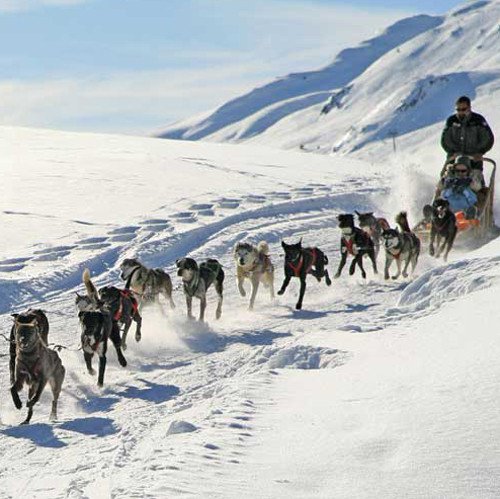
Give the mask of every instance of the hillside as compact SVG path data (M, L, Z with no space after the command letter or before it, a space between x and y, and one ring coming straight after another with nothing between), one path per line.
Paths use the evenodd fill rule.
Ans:
M176 124L166 129L161 137L224 142L245 142L324 153L351 153L369 160L377 156L388 157L393 151L392 137L396 137L398 151L410 154L427 154L432 147L434 156L440 153L437 137L446 117L453 112L454 99L465 93L473 99L475 109L485 114L494 129L500 129L500 115L495 104L499 97L500 58L498 20L500 16L500 0L470 2L442 17L419 16L403 20L390 27L385 33L362 44L358 47L341 52L332 64L315 72L291 74L229 102L200 120Z

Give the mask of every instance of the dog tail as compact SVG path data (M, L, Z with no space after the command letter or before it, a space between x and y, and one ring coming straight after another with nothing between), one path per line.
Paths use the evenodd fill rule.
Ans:
M268 255L269 251L269 246L267 242L265 241L260 241L257 246L257 251L260 253L264 255Z
M403 211L396 216L395 220L396 222L400 227L403 232L411 232L409 225L407 216L407 212Z
M83 282L86 288L89 297L97 302L98 300L98 292L96 288L92 282L90 276L90 272L88 268L85 268L82 275Z

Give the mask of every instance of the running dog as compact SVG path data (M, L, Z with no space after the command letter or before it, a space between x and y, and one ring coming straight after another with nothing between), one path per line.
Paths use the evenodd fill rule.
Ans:
M339 227L342 233L341 242L341 257L335 278L340 277L342 270L346 263L348 254L352 255L353 259L350 265L349 271L349 275L353 275L355 270L357 264L361 272L362 277L366 279L366 273L363 267L363 256L367 255L372 262L374 274L378 273L377 268L374 244L370 236L363 230L355 226L354 222L354 218L352 214L339 214L337 217L339 223Z
M178 270L177 275L182 278L183 284L183 288L186 299L187 307L187 314L189 319L194 319L192 312L192 301L193 297L200 299L200 308L199 321L203 321L207 302L206 294L210 286L214 283L216 292L218 296L218 302L216 312L216 319L220 318L222 313L223 291L223 284L225 275L221 265L216 259L209 259L199 265L194 259L186 257L176 261Z
M268 255L269 249L267 242L261 241L256 247L248 243L237 243L234 248L233 255L236 263L237 281L239 291L241 296L246 296L246 292L243 285L245 279L249 279L252 286L252 291L250 300L249 309L253 309L254 304L258 288L261 282L270 289L270 294L271 300L274 299L274 268Z
M285 277L281 287L277 294L283 295L292 277L299 277L300 283L299 299L295 307L298 310L302 309L303 300L306 288L306 278L307 274L312 274L320 283L323 276L328 287L332 284L326 266L328 262L327 256L318 247L302 248L302 238L297 244L286 244L283 240L281 244L285 252L285 258L284 269Z
M112 341L116 350L119 363L122 367L126 367L127 362L122 352L121 347L120 333L116 322L112 321L112 316L108 313L100 311L79 311L79 318L82 332L81 335L81 347L83 351L84 358L89 374L95 375L95 371L92 366L92 359L95 352L99 357L98 380L98 386L102 387L104 383L104 377L107 360L106 355L107 353L108 339Z
M390 228L390 224L388 222L385 218L378 218L374 216L373 212L362 213L355 211L358 218L358 223L359 227L367 233L373 241L375 254L375 259L377 260L380 248L383 244L382 233L385 230Z
M83 281L87 291L87 295L83 296L77 293L75 303L79 311L89 311L109 313L119 329L123 329L121 344L123 350L127 349L126 339L133 320L136 323L135 339L138 343L141 339L142 318L138 309L138 303L133 295L131 290L122 290L112 286L105 286L97 290L90 278L90 272L86 268L83 273Z
M455 214L449 209L449 201L439 198L434 201L432 207L431 226L429 252L430 255L439 258L442 252L444 251L443 257L445 262L452 247L457 233L456 218ZM436 238L437 251L435 253L434 244ZM441 245L441 240L443 241Z
M159 304L159 295L163 294L169 302L171 308L174 309L175 305L172 298L172 284L170 276L160 268L150 269L141 264L137 259L125 259L120 266L121 272L121 278L126 281L125 289L131 289L137 298L139 303L139 311L144 305L156 302Z
M48 348L47 343L49 326L47 318L42 310L29 309L26 313L18 314L13 314L14 322L11 332L11 349L14 345L15 352L13 373L11 369L11 395L16 408L21 410L22 404L19 394L26 382L29 388L27 404L28 414L22 424L28 424L32 418L34 406L38 401L47 383L51 386L53 397L50 420L57 420L57 405L65 375L65 369L56 351Z
M404 277L408 277L408 268L411 264L413 273L417 264L421 245L419 238L412 232L409 226L406 212L400 212L396 217L396 223L400 226L401 231L394 229L388 229L383 232L384 244L386 256L384 275L384 279L389 279L389 268L395 260L397 267L397 273L391 279L398 279L401 274L401 267L404 262L404 267L402 273Z

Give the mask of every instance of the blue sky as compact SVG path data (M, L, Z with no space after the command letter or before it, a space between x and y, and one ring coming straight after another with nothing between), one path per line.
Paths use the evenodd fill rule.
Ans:
M306 0L0 0L0 101L2 105L0 124L49 127L62 129L147 134L171 122L209 109L282 74L317 68L330 62L338 51L373 36L392 22L415 13L441 14L461 3L453 0L430 1Z

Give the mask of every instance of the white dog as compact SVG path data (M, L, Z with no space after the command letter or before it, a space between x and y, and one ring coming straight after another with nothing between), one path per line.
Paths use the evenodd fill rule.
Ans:
M267 242L261 241L256 247L248 243L237 243L234 249L233 255L236 262L238 289L242 297L247 295L243 285L246 278L250 280L252 284L252 291L250 300L249 309L252 310L254 305L255 299L260 282L270 289L270 294L271 300L274 299L274 268L268 255L269 249Z

